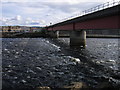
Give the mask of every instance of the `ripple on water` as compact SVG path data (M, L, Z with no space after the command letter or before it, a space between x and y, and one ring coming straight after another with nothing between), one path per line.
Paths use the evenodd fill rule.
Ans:
M87 65L87 62L82 66L82 63L81 66L82 67L83 67L81 70L76 68L78 61L80 64L82 61L82 59L77 58L72 55L73 56L68 56L64 54L57 53L55 53L61 49L62 51L62 47L56 46L58 45L53 44L45 39L41 39L39 38L37 39L14 39L16 40L9 39L6 41L4 41L5 45L3 46L3 51L9 51L4 49L10 49L10 53L13 53L8 56L12 56L10 57L15 58L15 56L20 56L17 58L21 58L23 60L14 60L14 62L12 63L10 62L12 61L7 58L6 60L6 53L3 53L4 59L5 66L7 69L5 68L6 74L4 74L4 78L8 77L10 79L9 75L7 75L7 73L12 75L10 76L14 78L15 79L17 79L18 76L13 76L12 72L14 72L14 71L15 68L19 71L20 69L21 73L17 72L20 77L20 82L33 85L33 81L32 78L34 77L38 77L38 82L41 82L42 79L44 83L45 81L46 83L43 85L48 85L47 82L52 82L52 83L56 84L56 80L60 81L57 79L54 80L54 77L57 77L58 74L60 78L58 78L64 82L58 82L60 83L64 83L65 80L69 82L73 80L77 81L80 80L86 80L86 78L91 80L90 83L94 83L95 81L90 78L88 74L92 74L93 75L97 73L98 74L102 74L105 72L99 71L99 72L92 69ZM115 54L117 48L115 46L117 46L116 42L112 40L91 39L87 40L87 48L79 51L86 51L87 55L88 53L87 59L90 60L90 56L91 54L91 58L94 59L96 59L92 61L100 64L104 64L106 66L115 70L117 70L117 61L114 57L116 57L117 56L113 56L113 58L111 58L111 53ZM10 44L8 41L11 41L13 44L17 45L17 48ZM18 65L19 66L14 67L14 70L13 68L13 63ZM80 54L80 56L85 57L83 53L80 53L78 55ZM17 64L21 61L22 61L22 64L21 65ZM31 82L29 83L28 82L27 80L31 80ZM13 70L13 71L8 71L12 68ZM39 52L35 51L35 49L40 51ZM115 42L114 47L112 43ZM50 77L50 78L47 76L45 75L49 75ZM112 42L109 43L109 41L112 41L114 42ZM37 54L39 56L36 56L36 52ZM11 66L7 67L10 64ZM10 81L7 78L8 82ZM53 68L50 66L54 66ZM63 41L66 42L66 41L67 40ZM16 67L20 66L19 67L19 68ZM27 69L27 70L25 69L26 67ZM61 79L65 78L64 79L64 80ZM108 48L109 46L109 50ZM37 66L36 64L37 62ZM76 71L77 69L77 73Z

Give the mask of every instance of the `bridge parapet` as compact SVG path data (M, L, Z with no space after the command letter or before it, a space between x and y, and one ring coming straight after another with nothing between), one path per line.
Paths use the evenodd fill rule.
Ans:
M120 1L118 1L112 0L114 1L104 3L89 9L82 11L83 13L82 12L81 16L84 15L92 13L98 11L112 7L120 4Z

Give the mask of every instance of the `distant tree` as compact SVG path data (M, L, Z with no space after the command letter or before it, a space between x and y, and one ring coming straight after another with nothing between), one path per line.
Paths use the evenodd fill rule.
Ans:
M11 30L11 26L8 26L8 32L12 31Z

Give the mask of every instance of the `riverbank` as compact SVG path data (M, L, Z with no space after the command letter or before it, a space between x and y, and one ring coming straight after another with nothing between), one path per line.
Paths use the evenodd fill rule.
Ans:
M0 33L0 37L3 38L34 38L45 37L49 37L45 34L46 33L42 31L40 32L6 32ZM120 35L103 35L97 34L99 35L95 34L88 34L87 33L86 38L120 38ZM68 34L63 36L61 34L60 38L69 38L70 36Z
M89 34L85 37L90 38L120 38L120 35L96 35L98 34L89 35Z
M31 38L44 37L44 36L43 32L3 32L5 33L1 33L0 36L2 38Z

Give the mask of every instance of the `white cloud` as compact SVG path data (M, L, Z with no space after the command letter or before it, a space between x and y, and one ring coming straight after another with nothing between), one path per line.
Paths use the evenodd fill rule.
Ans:
M41 26L44 25L45 21L43 20L33 20L30 18L26 18L25 20L21 19L22 17L18 15L17 16L9 18L4 18L0 19L0 20L2 23L2 25L37 25Z
M110 0L2 0L2 13L3 17L2 21L3 23L1 24L15 24L24 25L33 24L46 25L46 24L58 22L65 18L69 17L74 16L77 14L80 14L81 12L82 11L90 8L103 3L103 2L112 1Z
M17 15L16 18L16 20L20 21L21 20L21 16L19 15Z
M20 15L18 15L14 17L9 19L9 22L11 20L16 21L20 21L22 19Z

